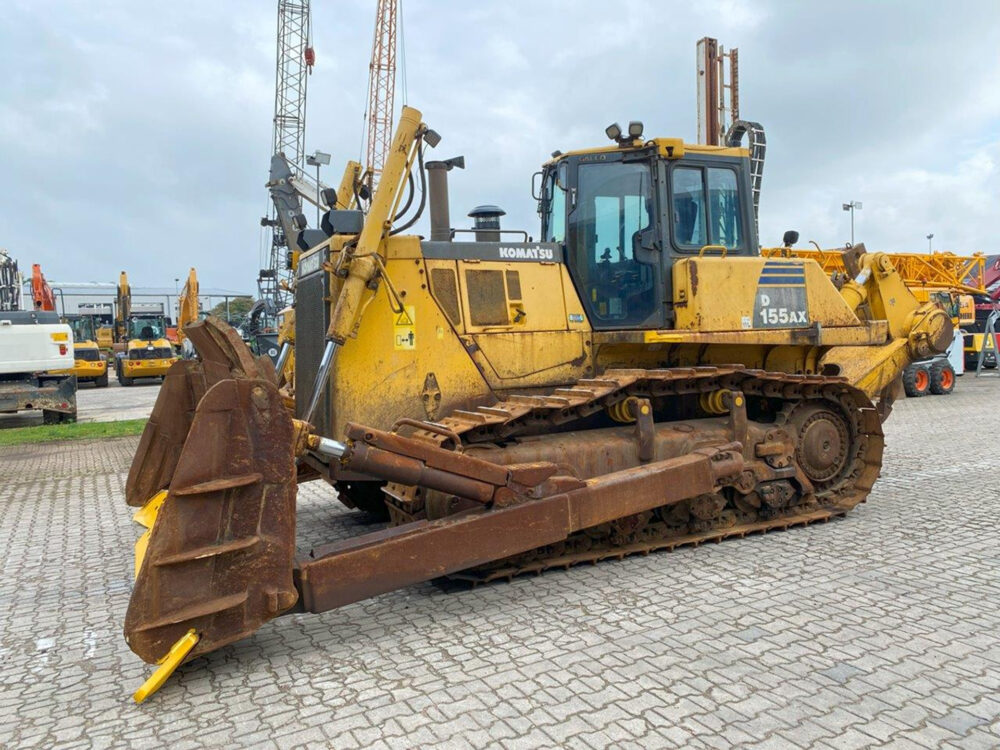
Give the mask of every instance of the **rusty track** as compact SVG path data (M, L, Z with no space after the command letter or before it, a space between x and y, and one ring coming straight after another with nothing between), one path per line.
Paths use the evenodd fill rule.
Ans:
M716 367L675 368L660 370L608 370L600 378L584 380L546 396L516 396L495 406L456 412L439 422L465 445L488 443L501 444L521 436L559 432L586 424L595 416L631 396L663 401L694 399L721 389L740 391L760 407L771 407L775 425L796 430L817 411L840 414L849 430L843 470L788 499L784 508L751 508L732 495L713 517L672 524L669 519L622 519L640 526L635 530L610 528L596 534L583 532L550 549L541 549L449 576L475 584L584 563L641 554L814 523L843 515L866 498L879 474L884 442L877 410L862 392L848 384L845 378L774 373L729 365ZM420 503L407 503L405 494L391 487L389 504L399 521L420 518ZM417 431L419 437L438 444L455 441L441 431Z

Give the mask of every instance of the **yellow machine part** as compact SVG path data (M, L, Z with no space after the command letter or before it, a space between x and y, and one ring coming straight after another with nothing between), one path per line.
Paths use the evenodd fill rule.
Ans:
M133 695L135 703L142 703L159 689L180 665L198 642L199 638L194 629L190 630L175 643L160 663L159 667L154 672Z
M151 532L160 508L163 504L167 497L167 490L161 490L148 500L133 516L133 521L143 526L146 530L135 543L134 552L134 575L137 577L146 553Z
M71 371L79 379L95 379L107 373L107 360L100 358L100 349L97 343L90 341L74 343L74 352L91 351L96 353L98 359L83 359L75 356L74 366Z
M168 357L144 359L130 359L127 354L136 349L146 349L150 344L155 348L173 351L172 344L166 339L158 339L150 341L134 339L129 341L125 349L126 356L122 361L122 375L131 378L142 378L161 377L165 376L170 367L178 358L172 354Z
M187 338L183 328L189 324L197 321L199 317L199 285L195 268L191 268L187 279L178 299L178 308L177 331L178 342L182 343Z
M103 326L98 328L96 333L97 337L97 345L101 350L110 352L113 347L113 328L109 326Z
M878 334L860 325L853 310L830 282L818 264L813 261L787 261L786 268L801 268L798 287L807 302L797 311L780 299L779 295L789 293L790 286L767 283L775 278L768 269L774 262L764 258L744 257L725 258L704 257L678 260L673 267L676 331L721 332L752 331L751 338L759 343L785 338L788 328L807 328L819 321L829 344L864 344L878 342ZM773 289L774 298L769 305L761 305L757 299L759 289L762 295Z

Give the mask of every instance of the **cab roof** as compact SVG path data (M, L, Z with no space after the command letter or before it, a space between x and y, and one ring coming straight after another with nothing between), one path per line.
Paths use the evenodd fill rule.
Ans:
M619 151L625 152L639 150L655 146L664 158L681 158L686 153L690 153L745 158L749 158L749 150L742 147L718 146L714 145L685 143L681 138L655 138L650 140L643 140L639 139L623 145L615 144L599 147L575 150L562 153L546 162L545 165L555 164L567 158L591 154L608 153Z

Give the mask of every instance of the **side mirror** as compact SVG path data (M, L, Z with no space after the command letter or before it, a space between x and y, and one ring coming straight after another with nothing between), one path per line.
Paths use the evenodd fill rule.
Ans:
M532 198L538 201L542 201L542 171L537 171L532 176L532 185L531 190Z
M793 230L789 230L784 233L782 240L783 247L789 248L799 241L799 232Z

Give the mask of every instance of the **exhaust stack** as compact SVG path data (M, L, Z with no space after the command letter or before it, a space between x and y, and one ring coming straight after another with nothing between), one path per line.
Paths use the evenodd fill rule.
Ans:
M429 205L430 209L430 241L452 241L452 232L450 224L450 216L447 173L454 167L465 169L464 155L446 160L426 162L425 166L428 176Z

